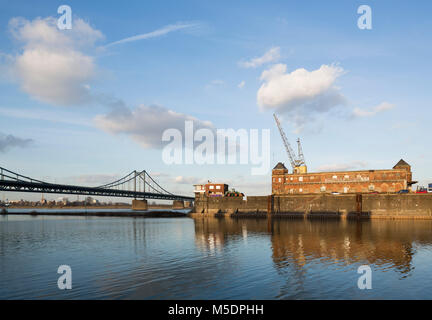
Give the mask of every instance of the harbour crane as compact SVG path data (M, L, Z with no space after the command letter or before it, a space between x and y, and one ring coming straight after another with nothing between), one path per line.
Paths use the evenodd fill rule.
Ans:
M303 151L301 145L300 139L298 137L297 142L298 148L298 152L297 157L295 154L289 143L280 123L280 122L275 113L273 115L280 133L283 142L294 173L307 173L307 168L304 157Z

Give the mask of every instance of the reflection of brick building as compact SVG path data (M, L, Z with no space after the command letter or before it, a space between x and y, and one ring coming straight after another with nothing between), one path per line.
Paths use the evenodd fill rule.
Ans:
M401 159L392 169L380 170L367 170L349 171L327 172L308 173L298 174L289 174L284 164L279 162L272 171L272 194L294 194L325 193L335 192L344 193L367 192L375 191L380 192L396 192L400 190L410 188L412 184L417 183L412 181L411 166Z

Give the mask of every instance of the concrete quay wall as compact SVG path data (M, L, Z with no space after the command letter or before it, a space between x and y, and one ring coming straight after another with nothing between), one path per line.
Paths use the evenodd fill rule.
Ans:
M363 210L370 212L372 216L377 218L384 217L407 218L427 218L432 219L432 194L397 194L363 195Z
M373 218L398 218L421 219L432 219L432 194L342 194L338 195L326 194L307 194L309 195L257 196L249 196L245 201L241 198L229 197L197 197L195 201L194 210L194 215L233 215L244 216L244 214L270 214L274 216L325 217L344 217L357 216Z
M258 211L267 212L267 196L247 197L247 201L239 197L197 197L195 200L193 213L209 214L226 213L230 214L238 212L256 212Z

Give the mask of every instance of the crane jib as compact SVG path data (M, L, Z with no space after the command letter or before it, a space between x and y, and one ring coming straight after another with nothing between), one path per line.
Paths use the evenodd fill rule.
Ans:
M298 149L298 155L296 156L294 152L289 143L284 131L283 130L279 120L275 113L273 115L279 131L289 159L294 172L297 168L302 166L306 167L303 151L301 145L300 139L299 138L297 139Z

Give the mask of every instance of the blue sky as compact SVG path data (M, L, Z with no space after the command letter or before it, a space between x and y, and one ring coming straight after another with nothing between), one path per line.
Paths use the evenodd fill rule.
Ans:
M294 147L296 137L301 137L309 171L329 169L372 169L391 168L401 157L412 165L415 180L423 184L432 181L430 140L428 136L431 116L430 97L432 6L429 1L418 1L415 6L407 1L147 1L97 3L93 1L46 2L18 1L0 1L0 142L0 166L41 179L65 183L98 184L137 169L147 169L171 192L192 193L191 183L209 179L228 182L234 187L249 194L266 194L270 192L270 175L250 176L250 165L165 165L161 157L161 145L156 142L159 132L150 132L155 121L160 119L161 126L180 125L178 119L193 117L203 125L207 120L216 128L271 129L271 166L288 160L272 116L273 111L279 114L288 137ZM64 3L72 8L72 30L51 30L59 16L56 9ZM357 8L364 3L372 8L372 30L359 30ZM174 30L140 40L107 45L131 37L168 29L174 25ZM55 33L54 43L43 37L45 31ZM120 104L123 112L119 118L111 101ZM170 112L181 114L176 121L165 118ZM308 91L301 87L304 78Z

